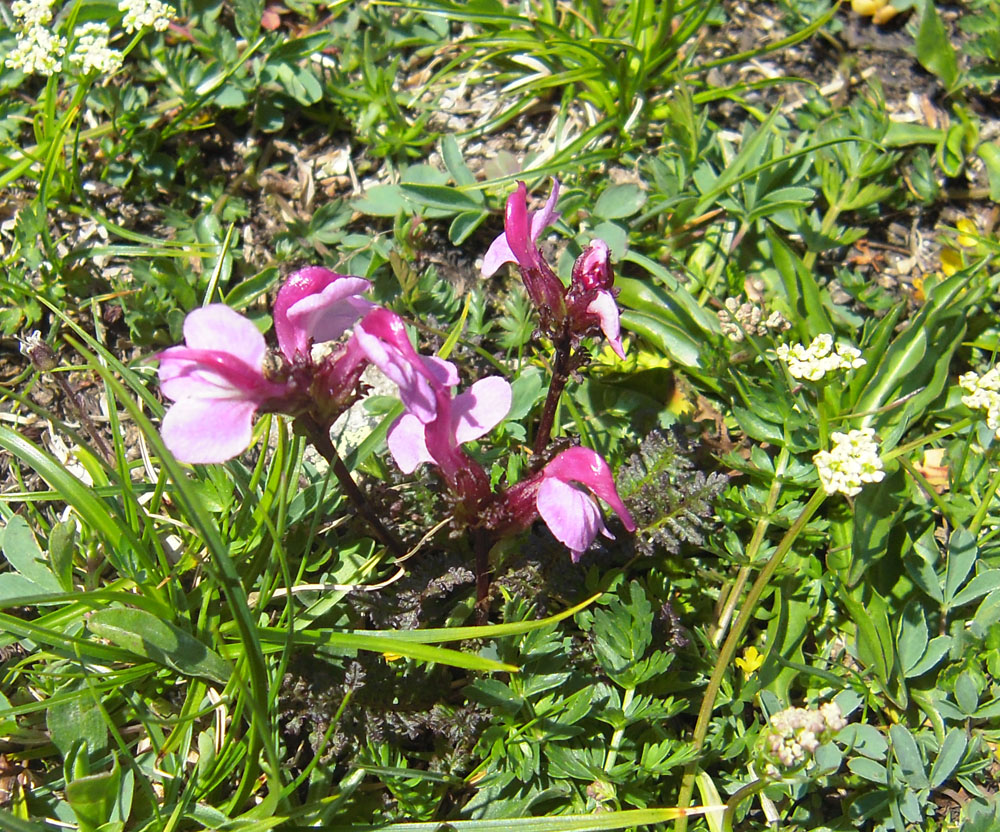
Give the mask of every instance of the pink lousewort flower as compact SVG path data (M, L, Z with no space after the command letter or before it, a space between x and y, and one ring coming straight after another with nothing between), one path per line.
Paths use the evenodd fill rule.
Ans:
M289 275L279 291L273 309L274 324L279 348L287 360L294 361L297 354L308 361L311 344L336 340L362 316L375 308L375 304L360 295L371 288L371 283L363 278L339 274L322 267L307 267Z
M389 449L400 470L406 474L412 473L420 464L427 462L436 464L447 472L454 467L454 452L462 444L477 439L491 431L506 415L510 408L512 397L511 385L502 378L494 376L479 380L468 389L452 399L450 390L446 390L446 397L439 400L437 419L428 424L421 423L412 413L405 413L391 428L387 437Z
M505 263L516 263L523 268L538 267L542 259L536 243L543 231L562 216L555 209L561 184L554 178L552 190L543 210L536 212L527 212L527 190L524 183L519 182L517 190L507 198L505 218L505 232L496 237L485 255L481 271L484 277L490 277Z
M506 263L515 263L519 266L526 289L539 314L542 327L557 336L566 326L575 339L602 331L617 355L625 358L620 336L620 318L613 287L614 278L607 244L601 240L593 240L575 262L570 287L566 288L545 261L537 246L537 241L544 230L560 216L555 207L559 191L559 182L553 179L553 188L544 208L536 213L527 211L527 190L524 182L519 182L516 191L508 197L505 212L505 231L494 240L484 257L482 274L488 278Z
M349 348L360 351L369 361L377 366L399 389L400 397L408 412L425 424L436 419L438 404L435 386L450 387L457 385L458 377L454 364L440 358L423 356L416 352L409 340L404 323L398 315L380 307L374 309L355 327Z
M253 414L271 399L279 400L287 394L289 386L270 381L263 372L267 349L263 336L253 323L224 304L212 304L190 312L184 323L185 345L169 348L158 355L160 384L164 395L174 401L164 417L161 431L164 442L178 460L191 463L212 463L225 461L244 451L251 441Z
M614 278L610 263L610 252L604 240L594 239L574 263L570 288L567 294L567 303L570 317L579 322L575 329L584 329L589 323L598 325L616 354L624 360L625 355L620 336L620 315L613 288Z
M613 509L629 532L636 530L635 522L617 492L610 469L602 457L591 449L578 446L563 451L544 467L535 503L539 514L555 537L570 549L574 563L590 547L599 532L609 539L615 539L604 525L599 506L592 495L596 495ZM578 487L575 483L584 486L587 490Z

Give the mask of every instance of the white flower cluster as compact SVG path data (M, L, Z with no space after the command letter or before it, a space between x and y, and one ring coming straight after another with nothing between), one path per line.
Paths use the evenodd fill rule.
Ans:
M65 53L66 39L47 29L44 24L33 24L18 32L16 46L5 56L4 63L8 68L19 69L25 73L50 76L62 70L62 57Z
M985 411L987 425L1000 438L1000 368L995 367L981 376L973 372L964 373L959 379L959 385L969 393L962 397L962 403L971 408Z
M778 766L788 769L795 769L808 765L820 745L831 740L833 735L847 725L838 704L829 701L817 709L789 708L774 715L762 735L762 750L768 761L766 771L771 777L780 777L782 773Z
M18 69L27 74L50 76L63 70L67 47L67 38L54 29L46 28L53 18L53 0L14 0L10 7L19 27L16 46L3 58L7 68ZM68 37L74 48L65 62L76 72L86 74L95 71L104 74L111 74L121 67L124 58L120 52L110 47L111 31L107 23L87 22L76 28ZM131 34L148 26L162 32L176 11L161 0L120 0L119 10L125 13L121 26Z
M126 32L133 33L145 27L151 27L157 31L162 31L166 29L171 19L176 13L174 8L161 0L120 0L118 6L119 10L125 12L122 24Z
M121 67L123 59L122 53L109 47L110 30L106 24L90 22L85 24L76 30L77 42L68 60L83 73L97 71L103 74L111 74Z
M831 372L858 368L867 364L859 350L851 346L834 343L832 335L825 333L817 336L808 347L798 344L777 346L777 358L787 364L790 373L794 378L818 381Z
M771 332L780 332L789 329L791 325L779 312L775 311L765 319L763 309L748 301L741 303L739 298L729 297L724 303L724 308L717 313L723 334L730 340L736 343L742 342L747 335L763 336Z
M823 487L827 494L842 493L848 496L859 494L864 483L880 482L885 476L882 463L874 437L874 428L862 428L845 433L833 432L831 436L833 446L831 451L819 451L813 458Z

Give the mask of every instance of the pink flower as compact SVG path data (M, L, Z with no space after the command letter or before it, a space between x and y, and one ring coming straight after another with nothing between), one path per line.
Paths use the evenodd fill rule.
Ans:
M311 344L336 340L362 316L375 307L373 303L359 296L371 288L370 282L363 278L338 274L322 267L308 267L290 274L279 291L273 309L274 324L279 347L288 361L294 361L296 353L308 360Z
M505 416L510 409L512 393L509 383L502 378L494 376L479 380L452 400L450 390L439 404L436 421L426 425L411 413L404 414L391 428L387 437L389 449L401 471L406 474L412 473L421 463L432 462L447 470L453 467L454 451L462 444L476 439L490 432ZM437 421L445 421L439 429ZM428 449L429 444L434 448L434 452Z
M536 212L527 212L527 190L524 182L519 182L517 190L508 197L505 215L505 232L496 237L485 255L481 271L484 277L490 277L505 263L516 263L525 268L538 268L542 258L535 243L544 230L555 222L562 215L554 210L558 199L560 183L554 178L552 190L543 210Z
M568 331L575 339L593 334L600 329L617 355L625 357L620 335L620 314L615 300L614 279L607 243L598 239L593 240L575 262L568 290L545 261L537 246L537 241L544 230L560 216L555 208L560 186L554 179L552 191L543 209L537 212L527 211L527 189L522 181L508 198L505 211L505 232L495 239L484 257L481 273L488 278L506 263L517 263L528 294L539 313L542 328L558 338Z
M570 288L566 298L570 316L581 319L575 328L583 329L588 325L587 316L593 316L615 353L624 360L625 355L620 336L620 315L612 288L614 281L608 246L603 240L594 239L574 263Z
M263 370L267 349L264 338L253 323L225 305L214 304L192 311L184 321L185 345L167 349L160 353L159 378L163 394L174 401L164 417L161 431L165 443L178 460L191 463L209 463L222 462L240 454L251 443L253 414L270 399L280 399L287 394L288 386L269 381Z
M537 491L536 506L539 514L555 537L569 548L574 562L590 547L599 532L612 540L613 536L605 527L595 495L612 507L628 531L635 531L635 522L618 495L609 467L598 453L583 447L574 447L562 452L544 467ZM586 490L573 483L584 486Z
M457 371L453 363L434 357L428 357L419 355L410 342L403 321L396 314L381 308L375 308L355 327L349 348L358 349L399 388L400 397L408 411L424 424L432 421L437 415L437 399L434 386L452 387L458 383Z

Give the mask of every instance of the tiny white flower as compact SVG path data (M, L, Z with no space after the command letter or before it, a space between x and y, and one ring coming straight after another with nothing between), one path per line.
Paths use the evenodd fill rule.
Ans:
M834 347L833 336L828 333L823 333L815 337L808 347L801 344L779 345L776 352L779 360L788 365L789 372L794 378L817 382L830 372L854 369L864 366L866 362L857 348L848 345L838 344Z
M121 24L127 33L133 33L145 27L151 27L158 31L164 31L169 24L170 20L177 13L174 8L161 0L119 0L118 9L126 13Z
M970 372L962 375L959 379L959 385L969 394L962 397L962 403L972 409L985 411L987 425L1000 439L1000 368L994 367L980 377L976 372Z
M77 41L68 61L85 74L95 70L103 74L111 74L121 67L123 59L121 53L109 47L110 30L106 24L90 22L76 29Z
M5 58L5 66L14 69L19 69L27 74L50 76L62 70L62 57L65 53L66 40L40 25L36 25L18 33L16 46Z
M847 433L835 432L830 436L834 447L829 451L820 451L813 458L823 487L827 494L842 493L848 496L854 496L860 492L864 484L881 481L885 477L882 460L879 455L872 428L864 428L859 430L852 430Z
M15 0L11 5L11 11L15 17L25 29L46 24L52 20L52 0Z

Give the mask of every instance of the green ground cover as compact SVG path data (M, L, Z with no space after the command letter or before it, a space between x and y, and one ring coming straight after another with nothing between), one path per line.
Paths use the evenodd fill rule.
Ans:
M998 293L1000 6L996 0L753 4L730 2L345 2L21 0L0 7L0 470L0 828L20 831L322 828L443 830L738 829L996 830L1000 725L1000 395Z

